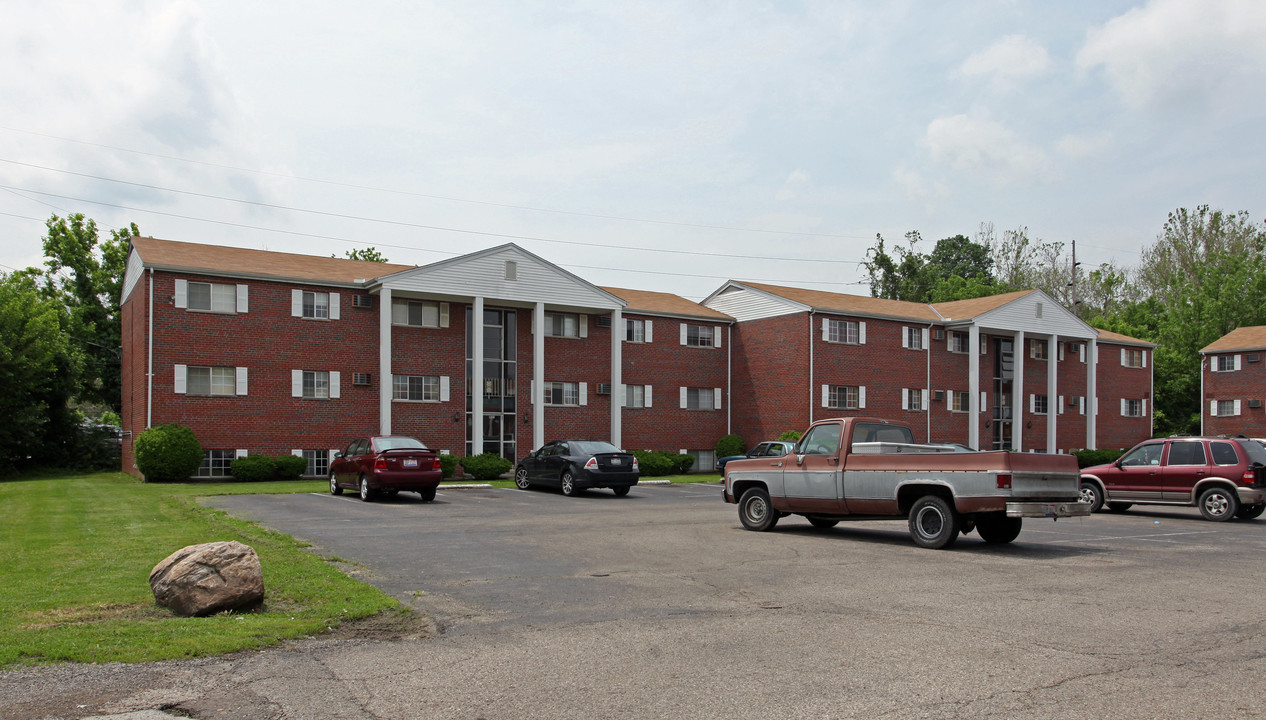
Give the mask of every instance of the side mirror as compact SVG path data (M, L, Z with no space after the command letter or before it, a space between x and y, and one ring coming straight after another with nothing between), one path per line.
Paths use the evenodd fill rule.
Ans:
M340 459L344 457L344 453L340 451L333 454L335 459Z

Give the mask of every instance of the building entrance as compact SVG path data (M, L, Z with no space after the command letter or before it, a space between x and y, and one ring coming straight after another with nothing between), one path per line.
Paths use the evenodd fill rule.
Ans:
M466 307L466 396L465 401L466 455L474 455L491 452L511 461L517 461L516 426L517 313L513 310L487 309L483 310L483 354L482 361L483 381L481 389L472 388L474 343L473 333L473 308ZM472 396L482 403L483 416L477 439L472 427L473 407Z
M994 403L992 417L992 448L996 450L1008 450L1012 448L1013 416L1014 348L1014 340L1010 338L994 338L995 359L994 366Z

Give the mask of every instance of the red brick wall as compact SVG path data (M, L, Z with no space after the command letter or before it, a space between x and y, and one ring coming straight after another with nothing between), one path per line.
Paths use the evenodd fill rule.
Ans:
M121 308L121 322L123 353L121 368L121 421L125 435L123 439L121 464L123 471L140 477L140 473L135 467L134 440L146 427L147 389L147 333L149 290L149 277L147 272L140 280Z
M1262 360L1266 355L1260 351L1255 352L1225 353L1220 355L1240 355L1240 371L1213 372L1210 368L1217 362L1218 355L1211 355L1203 359L1203 399L1201 405L1204 433L1210 435L1243 435L1260 438L1266 437L1266 411L1262 407L1250 408L1249 403L1253 400L1262 401L1266 407L1266 361ZM1211 416L1210 403L1216 400L1240 400L1240 414L1236 416ZM1248 362L1250 353L1260 358L1254 362Z
M1097 384L1099 400L1099 413L1096 419L1097 433L1097 448L1102 449L1127 449L1152 435L1151 416L1153 412L1152 389L1152 350L1145 349L1146 367L1134 368L1124 367L1121 362L1122 346L1100 342L1099 347L1099 363L1097 367ZM1146 408L1142 417L1123 417L1121 413L1121 402L1122 398L1146 400Z
M774 439L786 431L803 431L810 422L810 400L809 353L810 317L808 313L794 314L736 323L732 335L732 432L740 436L748 448L762 441Z
M466 304L449 303L450 324L447 328L392 326L392 374L401 375L449 377L450 396L447 402L393 400L391 407L391 433L416 437L429 447L461 457L465 455L466 401L465 362L466 324ZM379 297L374 297L374 309L344 309L344 317L363 314L372 327L363 328L366 351L372 354L371 363L365 371L373 373L372 414L376 433L378 422L378 306ZM393 388L384 388L385 392L391 393Z

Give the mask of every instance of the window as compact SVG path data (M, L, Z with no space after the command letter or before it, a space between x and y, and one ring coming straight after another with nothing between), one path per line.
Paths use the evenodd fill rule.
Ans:
M304 474L308 476L324 477L329 473L329 450L302 450L302 456L307 462L307 467Z
M198 396L231 396L236 394L236 371L234 367L197 367L191 366L186 368L186 394Z
M648 323L647 321L634 319L625 319L625 340L628 342L642 343L648 341L646 332Z
M702 470L711 471L715 466L715 452L712 450L686 450L685 454L687 454L695 460L691 467L697 471Z
M1169 455L1166 464L1172 466L1207 465L1203 443L1197 441L1184 441L1170 443Z
M1029 355L1031 359L1044 360L1048 359L1048 341L1040 339L1029 339Z
M1143 401L1138 399L1122 399L1121 404L1122 411L1121 415L1125 417L1142 417L1143 413Z
M970 402L970 397L968 392L961 392L951 391L950 394L951 411L956 412L969 412Z
M683 388L685 400L684 408L692 410L712 410L717 409L715 398L717 394L713 388Z
M1228 372L1240 369L1239 355L1224 355L1216 357L1216 363L1215 372Z
M328 399L330 396L330 383L328 371L303 371L302 380L302 397L312 399Z
M187 287L187 309L230 313L237 312L237 289L235 285L195 282L188 282Z
M440 376L415 376L393 375L393 400L432 401L437 402L441 400L440 393Z
M392 304L392 324L436 328L449 326L449 303L440 302L393 299Z
M546 382L544 389L544 399L546 405L569 406L576 406L580 405L579 396L579 382Z
M1035 414L1047 414L1049 409L1048 396L1046 395L1031 395L1031 412Z
M903 409L917 411L925 409L924 403L925 393L924 389L903 389L903 398L902 405Z
M923 336L925 331L921 328L913 327L904 327L903 332L904 340L903 347L914 350L922 350L924 347Z
M852 410L859 409L860 393L860 388L857 386L829 386L827 402L826 407L833 409Z
M325 292L310 292L304 291L302 294L302 317L308 318L325 319L330 319L330 294Z
M860 344L859 323L855 321L837 320L827 319L828 333L827 339L829 342L849 344Z
M1215 408L1214 415L1219 417L1236 416L1240 414L1239 400L1226 400L1216 401L1211 401Z
M949 351L955 353L967 353L969 350L969 333L953 331L949 335Z
M585 337L587 333L581 315L570 313L545 313L545 335L553 337Z
M1144 352L1142 349L1122 349L1122 365L1131 368L1140 368L1145 367Z
M644 385L626 385L626 389L625 406L631 408L643 408L651 406L651 390L650 386Z
M196 472L196 477L226 477L231 475L231 463L235 456L235 450L214 449L204 451L203 461Z
M685 325L685 345L701 347L715 347L720 346L715 341L715 328L711 326Z
M1228 442L1219 442L1215 441L1210 443L1214 463L1220 465L1235 465L1239 463L1239 458L1232 443Z

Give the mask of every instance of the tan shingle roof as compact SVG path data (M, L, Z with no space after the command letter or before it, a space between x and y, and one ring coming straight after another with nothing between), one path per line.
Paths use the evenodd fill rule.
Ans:
M1239 350L1251 350L1266 349L1266 326L1251 326L1238 328L1225 335L1202 349L1200 353L1209 353Z
M1099 341L1126 343L1143 345L1153 347L1158 346L1154 343L1148 341L1101 329L1096 329Z
M937 323L940 319L929 305L918 303L829 292L771 285L737 280L742 285L756 289L821 310L828 310L848 314L855 314L914 319Z
M657 292L607 287L601 289L625 301L628 305L624 311L629 312L640 311L673 315L681 315L730 321L734 320L729 316L674 294Z
M221 273L228 272L245 275L342 283L351 283L412 269L412 265L392 264L249 249L137 237L132 239L132 243L145 265L173 269Z
M931 306L947 320L964 320L974 318L996 309L1008 303L1034 292L1030 289L971 299L938 303Z

